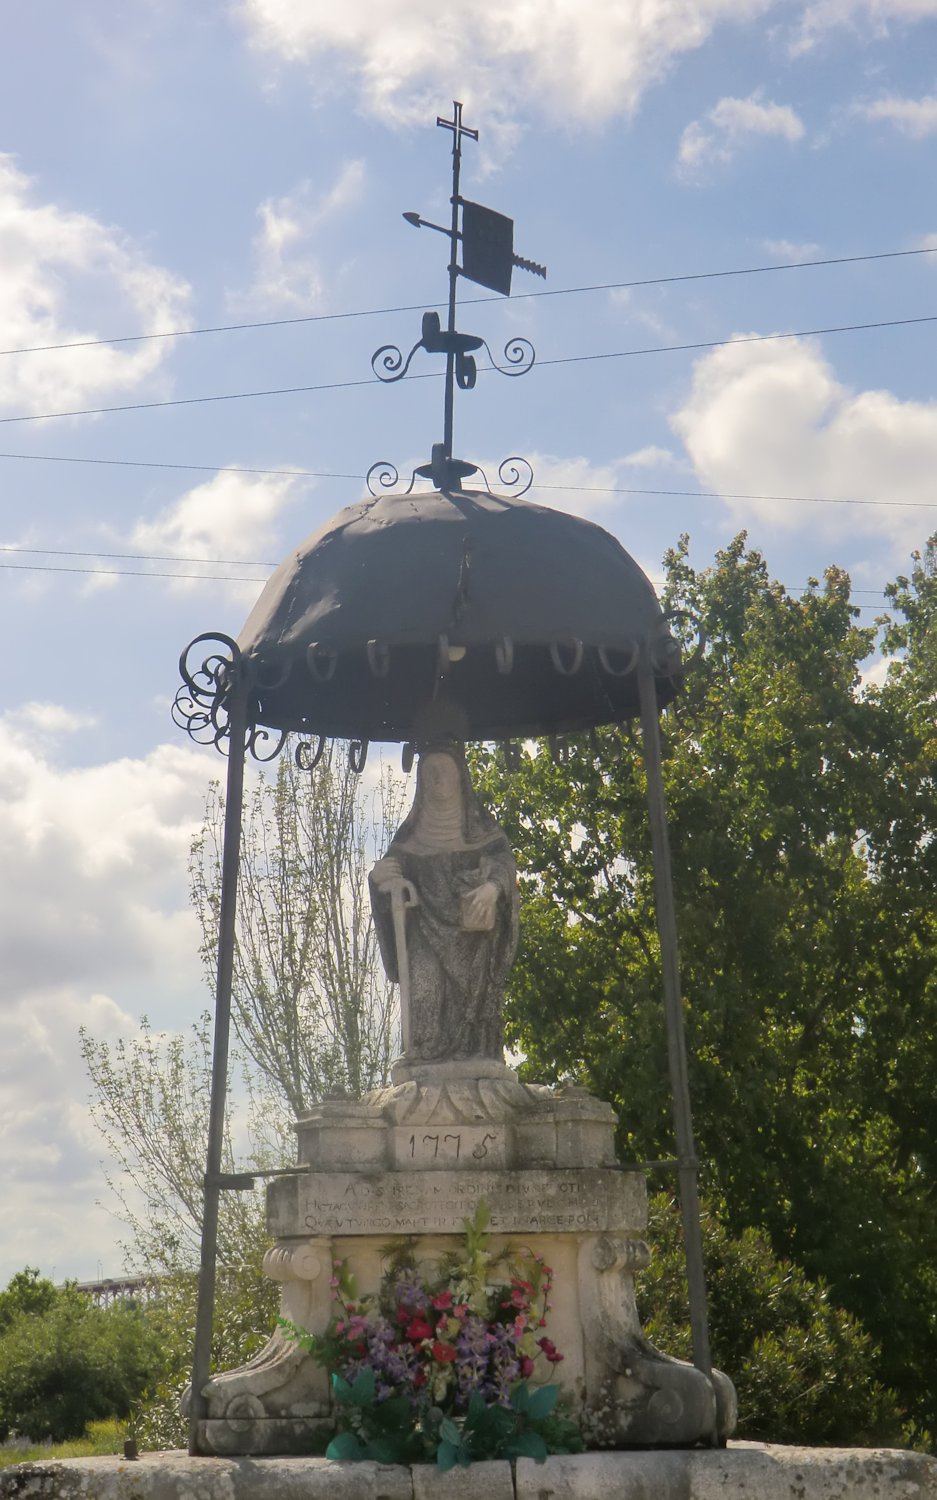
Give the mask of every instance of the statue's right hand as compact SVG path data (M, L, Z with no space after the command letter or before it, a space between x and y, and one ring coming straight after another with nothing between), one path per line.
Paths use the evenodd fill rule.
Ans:
M371 871L371 877L380 888L402 881L403 875L399 861L393 856L386 856L376 862Z

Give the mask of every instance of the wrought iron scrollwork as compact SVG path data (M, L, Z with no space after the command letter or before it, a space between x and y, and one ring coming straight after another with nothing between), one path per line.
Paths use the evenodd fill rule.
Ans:
M503 366L495 359L486 341L485 345L492 367L504 375L515 377L527 374L533 367L536 357L535 348L528 339L521 337L514 337L507 342L504 348L503 357L507 364Z
M518 455L513 455L500 462L498 473L499 482L511 491L513 498L518 498L529 490L533 482L534 471L528 460Z
M492 487L485 471L479 465L475 466L476 471L481 474L485 489L492 498L498 500L516 499L525 494L531 487L533 482L534 472L528 460L520 456L515 455L503 460L499 465L498 478L506 493L500 493Z
M246 749L254 760L260 763L268 763L276 759L283 747L288 732L284 730L272 731L262 725L255 724L249 728L246 741Z
M301 739L296 745L294 753L294 763L300 771L310 773L314 770L321 760L326 747L326 737L320 734L316 737L314 745L311 739Z
M175 696L171 711L173 721L199 744L213 744L221 750L229 732L229 701L237 673L243 670L243 658L235 641L229 636L219 633L206 632L195 637L180 655L179 667L182 683ZM198 648L210 642L212 648L203 654Z
M394 383L404 378L417 350L424 346L421 339L411 349L405 360L399 347L393 344L384 345L376 350L371 359L371 367L378 379L385 383Z
M256 717L258 676L255 663L244 656L233 639L223 633L207 632L196 636L181 655L179 664L182 683L176 693L172 707L172 720L199 744L212 744L222 753L226 753L230 732L232 696L239 689L249 692L245 749L256 761L269 762L278 756L286 739L286 731L270 729L258 723Z
M367 758L369 744L369 740L365 738L351 740L348 746L348 763L351 770L356 774L363 772Z
M377 498L381 491L387 491L394 490L401 483L398 469L389 461L381 460L374 463L369 469L366 476L367 487L372 496ZM407 488L401 492L404 497L412 492L418 471L414 470L411 475Z

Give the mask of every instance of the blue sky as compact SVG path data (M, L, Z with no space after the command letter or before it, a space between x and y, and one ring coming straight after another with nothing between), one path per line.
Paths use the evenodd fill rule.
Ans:
M58 1276L119 1271L119 1227L95 1201L107 1198L76 1043L79 1024L101 1037L131 1036L142 1012L158 1027L183 1028L203 1003L184 862L216 758L187 744L168 719L179 650L200 629L238 630L272 562L363 489L361 476L380 457L408 470L441 434L441 386L427 381L64 417L47 414L369 378L372 350L419 337L419 313L341 314L438 302L445 294L443 240L404 225L402 210L446 214L450 139L432 123L458 97L482 139L464 149L463 192L515 218L517 250L549 266L547 285L516 272L517 294L780 264L778 272L489 303L463 310L460 325L500 347L512 333L531 337L540 362L522 382L486 374L456 408L456 452L489 465L518 452L535 463L534 499L584 513L613 531L654 577L664 551L685 530L700 567L743 525L780 581L797 590L832 562L850 570L864 621L881 606L881 590L937 526L934 323L551 366L552 359L937 315L937 255L809 268L797 262L936 246L937 0L539 0L483 0L444 12L428 0L251 0L205 3L35 0L9 14L0 69L0 346L5 350L276 319L320 318L273 327L0 356L0 627L8 643L0 743L0 847L7 876L0 944L0 1111L4 1200L19 1209L0 1237L0 1278L29 1261ZM812 497L820 503L726 499L727 495Z

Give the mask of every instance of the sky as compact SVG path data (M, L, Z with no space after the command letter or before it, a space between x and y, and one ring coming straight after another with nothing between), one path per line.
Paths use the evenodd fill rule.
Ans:
M848 569L864 623L882 610L882 590L937 527L936 322L822 331L937 317L936 233L937 0L480 0L442 10L435 0L130 0L38 0L8 9L0 71L0 624L7 646L0 728L0 840L4 894L0 930L0 1285L27 1262L56 1278L120 1274L120 1243L77 1043L80 1026L101 1041L133 1037L144 1014L156 1030L183 1031L205 1004L185 861L219 757L188 742L169 720L181 648L203 629L237 634L273 563L363 490L366 470L386 458L407 474L441 436L441 381L422 378L383 388L370 374L373 349L418 339L420 311L445 299L445 241L402 221L406 209L438 221L448 213L451 136L434 125L458 98L480 141L464 143L462 192L514 219L517 252L548 266L547 283L515 271L514 296L464 308L458 325L500 349L512 335L531 338L538 362L522 381L486 373L457 403L455 453L491 467L515 452L534 464L532 499L588 516L615 534L652 577L683 531L700 568L743 527L779 581L797 592L832 563ZM438 364L419 354L412 374L432 374Z

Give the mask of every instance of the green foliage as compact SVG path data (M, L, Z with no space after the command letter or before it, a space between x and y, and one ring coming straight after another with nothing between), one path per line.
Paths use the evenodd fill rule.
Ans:
M0 1334L0 1437L15 1431L37 1442L49 1439L55 1442L82 1436L89 1422L115 1416L126 1416L158 1367L160 1355L156 1334L143 1309L121 1301L103 1309L71 1285L48 1294L49 1283L38 1282L35 1273L29 1270L14 1277L5 1295L4 1313L19 1302L21 1306L6 1318Z
M549 1455L582 1451L582 1440L577 1424L555 1411L559 1388L553 1385L531 1389L525 1381L517 1382L510 1393L510 1405L488 1404L478 1391L470 1396L465 1416L458 1422L437 1406L417 1408L403 1395L380 1401L376 1393L374 1370L363 1368L351 1383L333 1374L332 1385L341 1429L326 1448L326 1457L334 1460L408 1464L435 1460L440 1471L469 1466L474 1461L528 1457L542 1463Z
M180 1402L190 1379L197 1293L197 1275L193 1272L178 1272L161 1277L158 1295L147 1305L147 1317L156 1334L162 1354L159 1372L143 1396L135 1417L135 1432L141 1449L158 1450L185 1446L188 1439L188 1423L180 1414ZM276 1317L279 1286L263 1276L260 1265L264 1243L255 1244L247 1262L235 1268L219 1268L211 1356L213 1370L236 1368L255 1355L270 1336Z
M900 1446L910 1439L897 1397L871 1374L880 1356L869 1335L853 1317L832 1302L827 1284L811 1280L800 1267L775 1256L764 1234L751 1228L732 1236L710 1206L703 1212L704 1252L710 1299L711 1338L714 1364L731 1373L739 1396L739 1437L768 1442ZM690 1359L691 1349L681 1220L678 1206L668 1194L658 1194L651 1202L649 1232L654 1248L652 1264L638 1281L639 1310L646 1337L669 1354Z
M937 1240L937 910L937 738L933 729L937 668L937 561L932 544L890 591L894 617L884 639L891 660L883 686L863 691L860 674L877 632L857 626L846 575L835 568L797 599L771 580L762 558L739 538L702 573L691 568L685 542L667 556L667 604L701 619L709 644L661 726L696 1130L706 1189L725 1205L729 1230L762 1229L776 1254L828 1285L830 1298L871 1333L869 1378L894 1389L918 1429L937 1428L937 1279L931 1247ZM620 1147L626 1161L670 1157L673 1139L643 765L637 733L611 728L598 733L599 755L583 739L562 766L542 752L509 772L499 751L476 757L481 790L516 848L523 886L521 955L508 984L508 1039L526 1055L531 1079L572 1078L613 1103L621 1119Z
M40 1315L48 1312L56 1301L57 1289L51 1280L41 1277L37 1268L27 1267L13 1275L6 1289L0 1292L0 1332L5 1331L16 1318L23 1313Z

